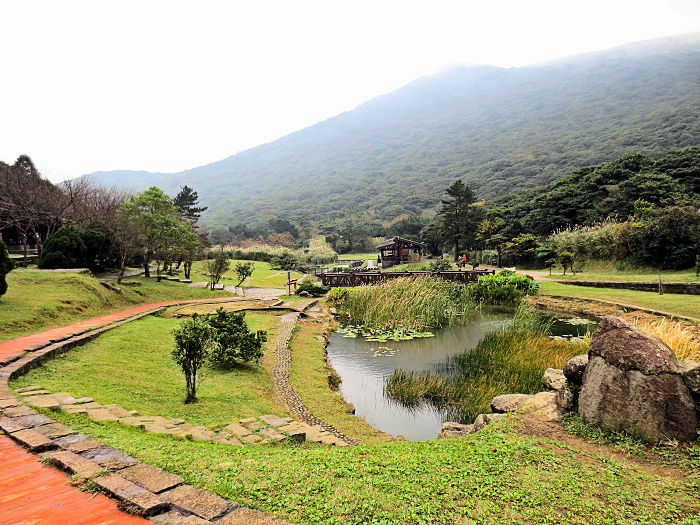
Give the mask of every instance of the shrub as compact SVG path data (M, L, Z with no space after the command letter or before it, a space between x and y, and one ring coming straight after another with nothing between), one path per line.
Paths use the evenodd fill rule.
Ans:
M9 255L5 243L0 239L0 296L4 295L7 290L7 286L6 275L14 268L14 264Z
M299 262L296 256L290 251L285 251L277 255L273 256L269 261L271 269L276 270L289 271L295 269Z
M327 293L330 290L326 287L309 282L303 282L298 286L297 293L306 292L315 297L321 296Z
M185 375L186 387L185 403L196 402L197 378L198 371L206 363L210 353L213 341L214 331L206 320L194 314L191 318L184 321L172 331L175 344L172 351L172 355L175 361L180 367Z
M217 285L225 272L229 269L230 265L227 255L224 251L217 251L213 259L206 260L204 263L204 269L209 278L210 284L210 289L214 290L216 283Z
M473 296L477 301L483 303L516 305L523 296L536 293L538 289L537 283L527 276L517 274L509 270L503 270L497 274L491 275L480 276L477 282L468 286Z
M214 332L214 346L211 353L211 363L222 369L230 369L245 363L256 362L263 356L262 347L263 343L267 341L267 333L262 330L251 333L245 321L245 312L226 312L223 308L219 308L216 313L206 316L205 321Z
M42 247L38 262L39 268L44 269L73 268L84 266L87 250L86 246L78 230L72 227L63 227L51 236L47 240Z
M437 259L429 264L429 270L434 271L442 271L451 270L452 266L449 260L442 258L444 259Z
M246 262L244 263L240 262L235 264L234 269L235 274L240 279L236 286L240 286L244 282L246 278L251 276L254 270L254 263L250 262Z

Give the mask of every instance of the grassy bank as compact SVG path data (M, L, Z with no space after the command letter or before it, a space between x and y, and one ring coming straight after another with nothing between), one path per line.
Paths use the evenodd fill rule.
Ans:
M451 418L456 418L464 422L471 422L479 413L490 413L490 401L497 395L513 393L536 393L542 390L541 379L545 368L562 368L569 358L587 351L587 343L573 343L551 339L547 336L536 332L512 331L503 331L486 335L474 349L468 350L452 358L448 363L456 369L454 375L424 374L396 370L389 378L385 387L388 395L404 405L413 406L426 402L438 408L448 410Z
M28 272L14 271L7 275L8 292L0 298L0 340L5 340L128 308L135 305L171 300L194 299L231 295L226 292L218 291L213 292L205 289L191 288L183 284L139 277L125 279L126 282L137 282L138 286L120 285L121 292L116 292L103 286L90 275L58 272Z
M274 361L273 347L279 317L268 313L248 312L245 317L251 330L263 329L268 331L268 341L264 346L265 355L261 363L230 371L205 370L203 380L198 390L199 403L185 405L182 401L184 396L184 377L170 355L172 344L171 330L182 321L151 316L122 326L108 332L95 341L73 350L18 379L12 386L16 387L37 384L53 392L68 392L81 396L88 396L103 404L117 403L127 410L136 410L143 415L185 419L189 423L216 427L235 422L240 418L269 414L287 415L286 409L277 403L271 372Z
M391 279L378 285L357 287L342 290L338 293L331 292L328 299L333 299L338 309L348 320L351 324L360 325L376 328L395 328L400 326L420 330L450 325L465 317L477 307L467 287L437 278L421 277Z
M646 523L663 524L694 523L700 512L700 476L685 472L645 469L624 460L609 459L550 440L518 435L500 422L470 437L429 442L399 442L380 445L340 448L305 445L296 447L282 446L236 447L207 443L182 441L171 437L148 434L129 427L95 423L82 416L59 415L62 421L77 430L91 435L143 461L182 475L188 483L198 485L241 503L297 522L318 524L359 523L404 524L408 523L561 524Z
M554 282L540 282L540 293L559 296L597 300L623 305L628 305L644 309L650 309L694 318L700 320L700 296L694 295L668 294L661 295L657 293L628 290L620 290L600 288L595 288L567 285Z
M659 274L658 270L648 267L635 267L624 269L616 268L614 264L606 261L587 261L582 265L582 270L573 275L569 272L564 276L560 266L554 269L550 277L548 270L523 270L524 273L536 274L547 278L567 280L603 280L633 282L658 282ZM700 282L693 269L686 270L665 270L661 272L662 282Z
M362 419L348 413L345 402L341 394L332 390L329 386L328 376L331 371L326 364L325 355L325 340L323 336L323 325L307 321L300 321L290 343L292 362L290 382L311 412L347 435L364 444L379 443L398 439L371 427Z

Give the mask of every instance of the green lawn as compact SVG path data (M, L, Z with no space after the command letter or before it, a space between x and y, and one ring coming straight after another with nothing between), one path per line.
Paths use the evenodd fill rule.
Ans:
M338 257L341 260L372 260L376 261L378 253L376 251L371 253L367 253L339 254Z
M646 267L623 270L617 268L611 263L607 261L587 261L582 264L582 270L574 275L569 271L564 276L561 266L557 266L550 277L548 270L521 270L525 273L537 274L543 277L565 280L600 280L642 282L658 282L659 272L652 268ZM661 272L662 282L700 282L693 269L685 270L667 270Z
M59 413L57 417L72 428L91 435L143 461L182 475L188 483L198 485L243 504L301 523L343 524L348 523L403 524L411 523L520 524L695 524L700 518L700 472L647 470L628 462L582 452L555 441L516 434L505 420L467 437L424 442L401 442L345 448L325 447L311 444L243 447L180 440L176 438L145 433L132 427L92 422L84 416Z
M125 309L135 305L162 301L227 296L227 292L193 288L181 283L163 281L159 283L152 279L140 277L124 279L128 282L138 282L138 286L120 285L121 292L117 292L104 287L90 275L56 272L49 273L12 271L7 277L8 285L8 292L0 298L0 340L5 340L68 324L85 319Z
M659 295L658 293L629 290L625 290L585 287L561 284L554 282L539 282L540 292L545 294L605 301L617 304L635 306L700 319L700 296L694 295L670 294Z
M237 285L239 280L234 271L235 264L241 262L252 262L254 265L254 272L241 286L245 288L273 288L284 289L287 278L287 271L271 270L268 262L252 261L230 260L230 268L224 275L220 282L225 285ZM199 282L208 281L208 277L203 274L204 270L204 263L201 261L197 261L193 265L190 279L194 282ZM302 278L304 274L292 271L291 274L292 279L298 279ZM184 278L184 272L180 272L179 277Z
M231 371L205 370L202 382L198 390L199 403L184 405L182 401L184 394L184 377L171 357L172 339L171 330L182 321L151 316L127 324L107 332L95 341L73 350L18 379L13 387L39 384L52 392L66 391L79 396L88 396L103 404L117 403L127 410L136 410L143 415L185 419L188 423L203 425L212 428L231 424L241 418L269 414L288 415L286 409L275 404L275 391L271 375L274 359L272 355L279 317L271 313L247 312L246 319L251 330L263 329L269 332L262 363Z

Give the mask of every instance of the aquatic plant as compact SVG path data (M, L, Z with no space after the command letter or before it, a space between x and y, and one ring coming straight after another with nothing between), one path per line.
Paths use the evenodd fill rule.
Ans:
M468 287L441 279L427 276L392 279L377 285L352 288L343 290L333 289L328 296L348 322L355 325L378 328L406 328L420 331L430 328L437 328L453 324L475 310L476 306Z
M396 370L385 383L385 392L388 397L407 406L414 406L424 402L449 413L450 417L469 423L480 413L490 412L490 401L495 396L508 393L535 393L541 390L541 377L547 367L561 368L572 356L587 352L587 342L570 342L551 339L542 333L518 331L503 331L486 335L475 348L464 352L447 361L447 368L453 370L450 375L431 373L418 373Z
M477 282L468 286L475 300L481 303L517 305L523 296L533 294L537 292L539 287L537 283L528 276L517 274L509 270L504 270L496 274L480 276Z
M395 328L379 329L362 326L349 325L345 327L337 329L336 332L341 334L343 337L354 338L359 336L364 338L368 341L382 342L395 341L405 341L420 338L434 337L434 333L427 331L419 331L399 325Z

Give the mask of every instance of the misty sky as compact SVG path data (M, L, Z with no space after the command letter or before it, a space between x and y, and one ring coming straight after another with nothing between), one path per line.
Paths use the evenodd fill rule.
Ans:
M475 63L512 67L661 36L700 31L700 3L695 0L659 1L436 1L256 1L242 2L118 1L0 1L0 69L0 160L11 162L21 153L29 154L46 177L59 180L98 170L127 169L178 171L212 162L320 121L418 78L456 64Z

